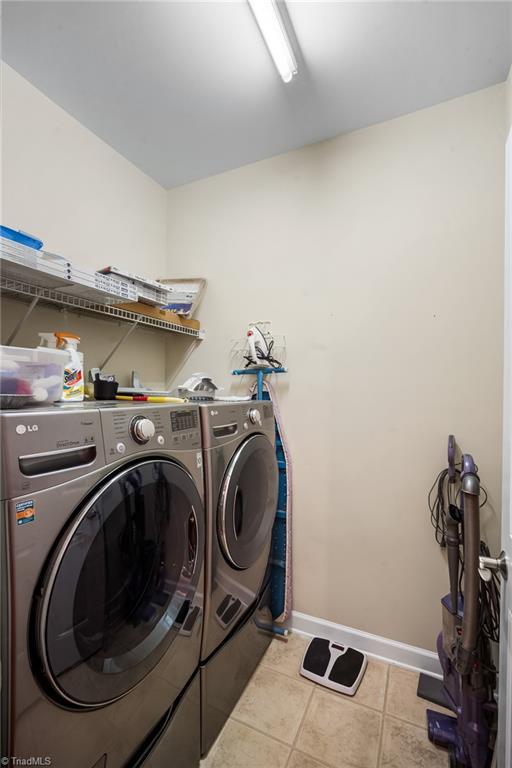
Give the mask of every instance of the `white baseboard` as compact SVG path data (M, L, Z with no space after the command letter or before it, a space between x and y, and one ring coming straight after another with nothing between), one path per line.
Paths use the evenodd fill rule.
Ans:
M299 634L307 636L317 636L351 646L366 653L371 657L416 671L422 672L437 677L441 678L441 669L438 657L434 652L331 622L327 620L294 611L288 623L288 627Z

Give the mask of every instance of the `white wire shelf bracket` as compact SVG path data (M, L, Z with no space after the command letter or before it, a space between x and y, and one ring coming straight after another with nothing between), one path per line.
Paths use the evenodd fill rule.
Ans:
M107 304L98 303L91 300L10 278L0 275L0 293L30 302L29 313L40 303L55 305L79 312L89 313L135 324L142 327L151 327L155 329L181 334L201 341L205 334L204 330L194 328L126 310ZM27 313L22 321L26 320Z

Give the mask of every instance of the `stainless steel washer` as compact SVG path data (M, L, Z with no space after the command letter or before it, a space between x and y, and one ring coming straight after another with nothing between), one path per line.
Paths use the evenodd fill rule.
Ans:
M1 572L3 644L1 650L2 678L1 719L3 756L51 758L53 768L115 768L132 765L195 767L199 762L200 714L198 670L202 629L205 530L199 413L196 406L89 404L1 413L2 461L2 568Z
M206 754L230 713L271 639L270 591L268 583L271 536L277 508L278 472L275 451L275 428L272 404L266 400L240 403L209 403L200 406L203 443L207 527L206 551L205 610L201 659L202 753Z

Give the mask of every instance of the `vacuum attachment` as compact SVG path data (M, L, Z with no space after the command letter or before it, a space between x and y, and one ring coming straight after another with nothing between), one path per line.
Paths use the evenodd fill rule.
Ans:
M363 678L367 665L367 658L365 654L357 650L334 643L326 639L315 637L310 642L305 652L300 671L301 675L321 685L345 695L354 696Z

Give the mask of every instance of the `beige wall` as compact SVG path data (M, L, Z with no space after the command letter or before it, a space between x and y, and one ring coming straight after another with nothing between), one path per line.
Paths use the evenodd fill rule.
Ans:
M46 249L66 256L75 263L95 268L113 264L154 276L161 274L165 264L166 226L166 194L163 189L55 104L8 66L2 64L2 223L41 236ZM40 308L16 339L18 345L34 346L37 341L37 331L70 330L82 336L81 350L86 354L86 367L100 364L126 327L111 321L89 318L71 313L64 316L55 310ZM132 366L143 370L147 383L163 384L165 377L165 339L162 334L140 329L113 358L109 368L125 381ZM2 339L6 338L23 310L19 302L5 301L2 308Z
M205 275L210 283L200 314L208 330L208 341L192 356L179 377L198 369L208 371L227 389L231 339L241 336L250 320L272 319L275 332L287 335L289 374L280 378L278 387L294 464L294 585L296 610L433 650L440 623L439 599L447 587L446 564L434 540L426 504L427 492L438 470L444 465L447 433L453 431L464 449L474 453L491 500L484 514L486 534L495 550L499 531L502 339L504 85L500 85L438 106L174 190L168 194L168 271Z

